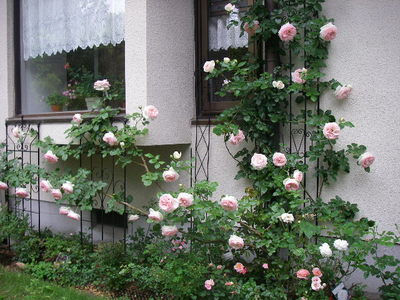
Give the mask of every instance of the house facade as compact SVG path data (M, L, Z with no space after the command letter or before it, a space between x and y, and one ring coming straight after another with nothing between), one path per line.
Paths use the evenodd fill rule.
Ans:
M30 9L47 9L40 0L32 0L37 5L30 8L26 1L0 0L0 102L0 138L5 141L15 123L40 124L40 138L50 136L59 144L69 143L63 133L69 127L73 113L87 109L82 107L51 113L50 108L39 99L50 95L35 87L33 59L36 64L44 52L47 58L57 56L51 63L40 61L53 69L71 63L87 56L95 60L94 67L98 73L101 68L123 82L125 97L122 106L126 114L136 112L139 106L154 105L159 109L159 117L149 125L149 134L139 141L140 145L160 154L166 159L175 151L182 152L185 158L196 157L193 172L182 175L179 182L188 186L192 181L206 179L219 182L216 198L226 193L241 198L248 183L242 180L234 180L237 170L236 164L227 151L223 138L212 133L215 114L232 105L233 99L215 99L211 96L215 82L204 86L202 68L206 55L214 55L216 59L242 51L247 48L247 37L231 31L226 35L226 15L221 14L220 1L210 1L214 6L208 6L207 1L177 0L142 0L104 1L121 17L104 22L117 27L123 21L123 30L114 27L111 39L106 28L98 40L82 42L85 33L75 33L83 38L70 48L67 34L51 49L53 36L43 37L48 43L39 40L45 29L36 28L29 33L29 27L44 21L28 14ZM373 1L369 0L328 0L324 5L325 15L334 19L339 31L338 36L330 46L330 54L326 75L353 85L353 93L349 99L339 102L326 95L321 99L321 107L329 106L339 115L355 124L355 128L347 131L338 144L344 145L354 141L367 145L377 158L370 175L353 165L352 174L343 174L338 180L339 184L326 187L326 197L340 195L343 199L357 204L360 209L359 214L377 221L380 230L394 230L399 221L400 209L397 191L400 143L397 114L400 107L398 77L400 62L399 18L400 4L398 0ZM41 226L65 233L80 231L82 224L58 217L58 207L48 195L41 195ZM125 180L127 193L133 195L137 206L145 206L154 196L157 188L143 186L140 181L140 167L129 167L124 175L121 170L111 171ZM93 227L94 240L121 239L139 224L146 225L145 220L140 220L124 232L110 225L91 227L92 222L83 224L84 231L88 232ZM85 49L99 48L92 53L81 52L77 58L68 54L75 46ZM375 291L380 283L367 280L369 291ZM78 162L65 162L64 167L76 167ZM122 50L123 58L117 61L113 58ZM95 8L86 8L101 12L95 0ZM240 1L244 9L250 2ZM33 216L33 223L37 226L37 216ZM234 152L236 147L228 145L229 149ZM102 45L115 49L101 49ZM364 280L356 275L354 280ZM394 250L400 255L400 247ZM237 50L229 52L229 47ZM105 162L110 170L110 162ZM78 28L77 23L70 25ZM83 215L87 219L93 216Z

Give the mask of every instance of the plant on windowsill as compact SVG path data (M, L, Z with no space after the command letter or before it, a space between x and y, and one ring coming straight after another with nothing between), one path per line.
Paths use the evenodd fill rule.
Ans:
M63 110L63 108L68 102L68 100L69 98L59 93L53 93L45 98L45 102L50 106L52 111L54 112L58 112Z
M108 96L107 103L109 105L113 108L125 108L125 84L124 80L118 81L114 81L112 86L108 92Z
M94 74L84 68L81 68L74 72L71 67L68 69L72 78L76 83L75 87L76 91L76 94L85 99L86 105L88 110L93 110L97 108L99 104L100 100L100 96L101 96L99 92L93 88L93 83L96 79Z

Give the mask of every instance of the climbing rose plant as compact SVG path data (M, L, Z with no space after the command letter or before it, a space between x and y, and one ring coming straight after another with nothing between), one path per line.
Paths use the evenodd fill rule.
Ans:
M219 184L202 180L189 187L177 183L181 173L191 168L191 161L182 161L180 152L172 152L169 163L162 161L160 155L146 152L136 145L137 138L148 134L146 126L161 114L155 106L147 106L117 122L119 110L108 106L107 82L98 82L93 86L104 93L103 101L93 115L74 115L71 128L65 132L72 143L63 146L57 145L49 138L36 143L45 153L43 158L49 163L57 165L61 160L86 158L95 155L114 158L117 165L123 167L134 165L143 167L142 181L145 186L158 185L160 190L149 210L135 206L133 197L120 194L107 195L106 211L128 212L131 223L144 216L154 231L178 245L185 244L178 251L198 253L210 270L201 285L201 291L193 298L224 299L327 299L340 293L351 293L354 299L363 299L363 283L348 284L346 280L357 270L382 279L384 295L395 295L399 276L399 261L390 256L379 256L377 250L380 245L393 246L400 238L393 233L378 233L374 222L358 216L357 206L337 196L331 199L324 199L323 187L335 183L344 172L349 172L351 164L368 172L376 157L362 145L352 143L344 147L338 147L337 142L353 124L346 120L336 118L331 110L321 110L319 100L322 93L326 93L331 101L344 101L351 96L352 86L333 79L326 81L324 72L329 46L339 33L333 21L321 15L323 0L277 0L275 9L269 10L258 0L241 18L241 24L233 17L230 26L239 26L250 35L251 44L265 42L279 52L283 62L277 65L271 73L260 71L265 63L262 58L248 55L241 60L226 58L221 61L206 61L202 70L208 73L208 79L224 76L224 83L219 92L219 96L232 95L239 101L238 105L221 113L213 132L224 140L239 169L236 179L246 179L249 185L244 192L244 196L227 194L218 199L213 196ZM34 183L35 173L41 177L40 187L44 192L50 193L61 206L59 213L75 220L80 218L79 210L92 210L94 197L105 189L106 182L88 180L90 171L82 169L70 174L58 170L52 172L32 166L21 168L16 161L3 161L1 189L15 188L16 196L23 198L29 195L26 185ZM286 143L279 143L279 135L288 135L287 128L308 128L310 135L305 154L293 152ZM307 190L306 180L319 180L319 189ZM26 135L21 128L15 127L11 133L20 140ZM238 14L233 1L224 7L228 14ZM366 257L373 255L376 264L368 264ZM164 182L171 187L169 191L163 189L158 182ZM386 266L397 266L397 271L388 272Z

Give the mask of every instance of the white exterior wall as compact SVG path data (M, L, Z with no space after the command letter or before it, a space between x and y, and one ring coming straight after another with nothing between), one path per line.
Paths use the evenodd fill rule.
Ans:
M0 0L0 82L2 87L0 89L0 102L1 106L0 113L0 140L3 141L5 137L4 121L10 116L14 114L14 79L13 64L14 66L13 57L13 33L12 24L13 20L12 15L13 14L12 7L12 1L8 0Z
M350 175L344 175L325 195L341 194L344 199L359 205L360 209L360 214L377 221L381 230L395 230L394 223L400 224L400 210L398 190L398 173L400 165L398 158L400 149L400 136L398 111L400 111L400 89L398 77L400 66L400 41L398 37L400 30L400 19L397 15L400 11L400 1L396 0L373 1L369 0L336 0L325 3L325 14L335 19L335 23L339 30L338 37L331 43L327 74L329 78L335 78L344 83L352 83L354 90L349 100L339 101L328 95L322 99L322 106L327 106L332 108L333 113L354 123L356 127L343 130L340 137L338 146L354 142L366 145L369 151L375 154L377 160L371 168L371 173L367 174L353 163Z
M130 113L137 110L138 105L155 105L160 111L159 118L148 127L152 133L140 143L146 145L182 144L191 143L190 121L194 115L194 32L193 1L183 0L133 0L126 2L126 47L125 51L126 67L127 112Z

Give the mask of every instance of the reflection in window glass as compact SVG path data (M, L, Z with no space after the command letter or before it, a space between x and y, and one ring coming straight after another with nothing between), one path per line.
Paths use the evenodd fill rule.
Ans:
M21 44L21 113L26 114L59 111L90 110L101 93L93 89L94 81L107 78L111 84L109 94L114 97L110 104L115 107L124 107L125 103L124 64L124 18L125 4L124 0L21 0L20 10L21 24L20 40Z
M212 0L208 2L208 60L223 60L224 57L228 57L231 59L239 59L248 52L248 36L245 31L242 36L240 26L233 26L228 29L227 27L233 19L240 24L240 17L242 13L248 6L248 0L242 0L235 4L235 9L233 13L229 14L225 11L224 7L227 3L226 1ZM208 94L210 102L230 101L234 101L233 97L229 95L222 97L214 94L219 91L223 83L224 78L220 77L208 80Z

